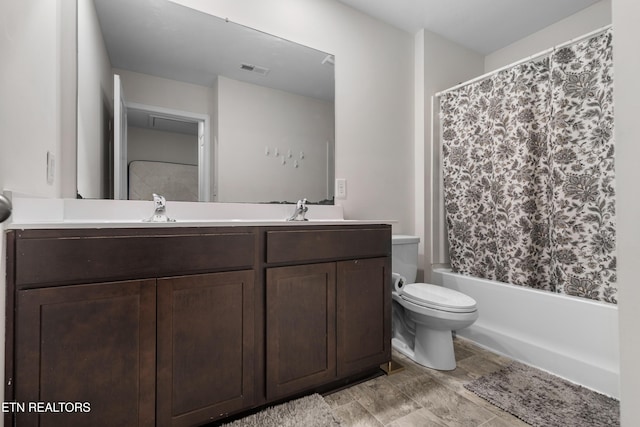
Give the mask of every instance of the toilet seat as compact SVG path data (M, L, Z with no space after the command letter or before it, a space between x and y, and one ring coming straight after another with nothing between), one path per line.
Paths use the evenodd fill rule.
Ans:
M423 283L412 283L404 286L399 296L407 301L417 305L437 310L450 312L465 313L476 311L476 301L472 298L460 292L441 286Z

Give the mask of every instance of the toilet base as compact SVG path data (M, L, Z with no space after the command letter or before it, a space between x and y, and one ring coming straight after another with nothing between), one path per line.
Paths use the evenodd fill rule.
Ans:
M392 347L397 351L419 364L429 368L446 371L456 369L456 364L452 336L452 331L444 330L435 330L429 329L421 325L417 325L416 332L415 347L411 348L404 342L397 338L392 338Z
M420 364L438 370L455 370L456 364L451 330L436 330L428 328L422 325L416 325L416 335L414 352L415 356L415 361Z

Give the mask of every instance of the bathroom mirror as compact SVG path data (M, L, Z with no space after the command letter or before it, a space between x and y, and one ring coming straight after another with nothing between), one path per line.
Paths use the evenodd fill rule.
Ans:
M170 200L270 203L293 202L304 197L314 203L333 203L334 161L334 55L304 46L165 0L78 0L78 34L77 177L79 198L151 199L151 192L161 192ZM114 74L121 82L114 85ZM120 93L115 101L114 90Z

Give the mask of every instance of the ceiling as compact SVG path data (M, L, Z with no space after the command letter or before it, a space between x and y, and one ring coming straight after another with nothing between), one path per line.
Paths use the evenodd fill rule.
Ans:
M105 45L112 67L208 87L220 76L328 101L334 101L334 76L333 57L327 53L304 46L165 0L94 0L96 12Z
M94 0L106 47L113 67L208 86L220 75L239 80L326 100L332 100L334 92L333 66L330 55L193 10L166 0ZM337 0L344 4L412 34L424 28L481 54L485 55L510 44L593 4L600 0ZM257 67L253 72L247 72L243 64Z
M567 17L598 2L600 0L337 0L342 3L389 24L412 34L424 28L481 54L485 55L495 51Z

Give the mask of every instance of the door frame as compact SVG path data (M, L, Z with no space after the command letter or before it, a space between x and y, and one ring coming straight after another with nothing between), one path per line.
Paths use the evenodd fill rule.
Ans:
M127 156L127 109L133 109L159 115L171 119L198 124L198 201L212 201L212 186L210 134L210 115L150 105L125 101L119 75L114 74L114 105L115 109L114 114L115 127L114 132L114 199L128 199Z
M211 201L211 166L212 160L210 154L210 116L206 114L195 113L186 111L150 105L131 102L126 103L128 109L143 111L152 114L160 115L166 118L171 119L198 124L198 201Z

